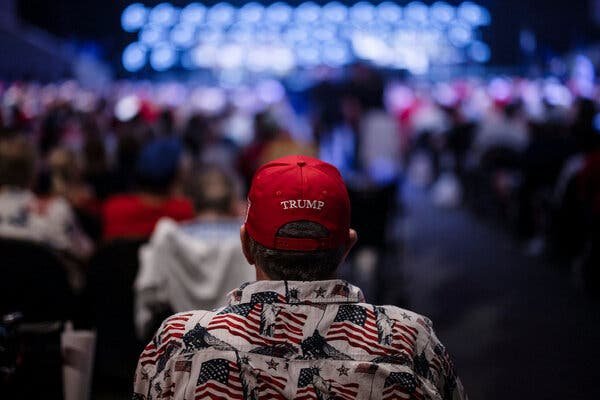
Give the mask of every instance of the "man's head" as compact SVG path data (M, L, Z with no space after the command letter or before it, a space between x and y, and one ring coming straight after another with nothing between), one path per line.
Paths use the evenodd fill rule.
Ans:
M307 156L286 156L272 161L260 167L253 178L248 198L248 211L246 221L241 230L241 236L244 252L249 263L257 265L257 279L294 280L318 280L333 278L336 270L356 240L356 232L350 229L350 204L346 188L339 171L332 165Z

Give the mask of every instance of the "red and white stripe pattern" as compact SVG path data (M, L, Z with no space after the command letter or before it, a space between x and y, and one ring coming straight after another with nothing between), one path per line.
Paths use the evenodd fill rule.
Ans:
M164 321L161 331L161 336L152 340L145 348L142 353L139 360L139 364L143 366L156 363L159 357L163 354L170 344L177 342L180 342L185 332L185 324L194 313L187 313L183 314L175 314Z
M240 369L236 363L225 359L214 359L204 362L201 366L194 397L196 400L205 399L219 400L224 399L244 399L244 391L242 382L240 378Z
M379 343L379 334L376 322L376 315L370 308L358 305L345 305L338 308L338 313L334 321L330 326L325 337L328 342L339 341L343 341L347 343L352 347L359 348L371 355L378 356L389 356L391 350L400 351L404 351L410 355L412 355L418 331L414 328L396 323L392 329L392 343L389 345Z
M392 372L386 379L382 396L382 400L403 399L409 399L420 400L424 398L422 390L417 380L412 373L404 372Z
M260 398L277 399L286 399L284 393L287 383L287 378L274 375L268 372L266 372L260 369L253 369L252 375L256 377L258 391L260 395Z
M321 378L317 371L305 373L308 370L306 369L301 372L299 380L298 389L294 397L295 400L308 400L324 398L351 400L356 399L358 394L359 384L357 383L342 383L334 380Z
M279 344L287 344L292 343L299 344L303 339L303 333L302 329L307 318L306 314L296 313L280 308L275 316L273 336L261 335L261 315L263 311L264 303L258 303L251 306L247 313L236 312L234 308L229 312L217 315L211 320L207 327L207 331L224 330L229 334L243 339L250 344L260 346L271 346Z

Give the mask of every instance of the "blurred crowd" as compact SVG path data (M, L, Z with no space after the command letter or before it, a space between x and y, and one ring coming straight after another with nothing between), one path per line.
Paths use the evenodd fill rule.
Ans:
M103 316L110 321L116 308L127 309L128 325L119 326L135 340L145 340L162 317L177 310L172 304L217 306L201 296L223 281L208 270L200 277L212 287L203 287L181 266L203 257L218 266L223 257L189 243L177 229L225 243L224 237L234 238L245 210L244 197L253 173L262 163L287 154L315 155L336 165L346 180L353 205L352 220L361 236L358 251L368 247L375 258L389 247L390 217L402 212L401 189L405 182L427 188L438 206L453 207L464 204L478 214L502 223L522 242L524 251L532 255L549 254L564 260L580 283L592 289L599 281L594 265L600 265L600 120L597 116L598 88L571 81L500 77L436 82L388 80L369 68L356 65L346 77L327 76L306 91L289 92L277 81L264 81L252 86L231 88L185 85L181 83L117 82L100 90L89 90L72 81L49 84L18 82L0 84L0 237L44 243L58 253L66 268L69 285L81 304L67 316L84 326L102 326L101 303L112 310ZM183 274L178 282L163 283L170 278L156 268L157 263L171 263ZM139 296L125 304L104 297L111 291L132 292L134 284ZM122 260L134 265L128 272L118 271ZM113 343L99 340L99 346L116 351ZM129 350L134 364L140 348ZM174 247L173 259L164 259ZM113 247L126 241L130 247ZM146 259L146 265L138 266L139 259ZM248 274L233 279L252 279ZM228 247L226 255L238 251Z

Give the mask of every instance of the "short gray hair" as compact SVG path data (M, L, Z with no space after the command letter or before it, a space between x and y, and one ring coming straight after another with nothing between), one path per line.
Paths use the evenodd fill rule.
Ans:
M287 280L308 281L323 280L333 278L338 267L342 261L344 254L344 246L332 249L308 251L292 251L267 248L250 238L250 250L256 263L267 275L272 280ZM277 231L278 237L299 238L324 238L329 236L329 232L323 225L310 221L302 221L288 222Z

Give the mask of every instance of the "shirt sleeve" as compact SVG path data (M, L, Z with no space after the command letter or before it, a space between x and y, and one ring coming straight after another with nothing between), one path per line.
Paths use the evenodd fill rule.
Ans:
M184 341L185 337L206 313L202 311L175 314L164 320L157 332L140 355L134 377L133 398L138 399L169 397L168 394L178 392L185 387L185 382L181 377L176 379L174 375L178 369L176 362L185 346ZM178 398L178 396L170 396Z
M429 348L431 352L431 363L435 371L433 377L435 385L444 400L466 400L468 399L461 381L455 371L454 364L444 345L439 340L433 331L431 331L430 342Z

